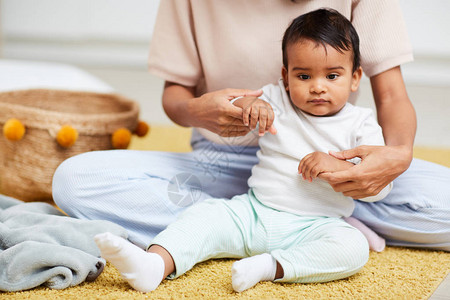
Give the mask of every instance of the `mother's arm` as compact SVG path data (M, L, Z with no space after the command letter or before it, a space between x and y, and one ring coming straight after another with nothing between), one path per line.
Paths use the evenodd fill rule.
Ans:
M234 136L241 136L246 134L250 131L249 127L243 124L242 117L242 109L230 103L230 100L240 96L248 95L257 97L261 95L263 91L253 91L245 89L225 89L204 94L199 97L195 97L195 87L184 86L176 83L166 82L164 88L162 100L164 109L167 115L171 120L179 125L186 127L198 127L207 129L221 136L227 137Z
M377 109L378 121L382 128L386 146L362 146L344 151L329 154L341 159L349 159L357 156L362 159L361 163L345 171L321 174L321 178L329 182L336 191L357 199L375 195L381 191L387 184L396 178L408 168L412 159L414 139L417 125L415 111L409 99L401 72L400 67L395 67L370 78L374 97Z

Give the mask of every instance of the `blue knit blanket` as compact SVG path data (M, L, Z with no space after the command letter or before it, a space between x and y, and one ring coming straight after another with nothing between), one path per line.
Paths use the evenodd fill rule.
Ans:
M93 239L94 235L108 231L125 238L128 234L124 228L108 221L90 220L80 220L66 216L57 209L49 204L41 202L32 202L26 203L0 194L0 291L19 291L33 288L41 285L56 289L62 289L80 284L85 281L94 281L102 271L106 262L100 256L100 252Z

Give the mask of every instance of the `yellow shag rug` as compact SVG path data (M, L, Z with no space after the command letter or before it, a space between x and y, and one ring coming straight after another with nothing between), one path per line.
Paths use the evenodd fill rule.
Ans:
M369 261L361 272L349 278L332 282L317 284L283 284L268 282L258 284L253 288L241 293L233 292L231 285L231 267L233 260L224 259L204 262L196 266L190 271L176 280L166 280L152 293L144 294L134 291L120 276L116 269L108 264L95 282L83 284L63 290L53 290L41 287L28 291L12 293L0 293L0 299L142 299L312 299L427 299L450 271L450 253L445 252L420 250L392 247L387 247L385 251L379 253L371 252ZM190 136L190 130L184 128L172 126L153 127L149 136L143 139L136 138L132 142L131 149L170 151L182 152L191 150L188 143ZM443 164L450 167L450 149L438 149L415 147L415 157Z

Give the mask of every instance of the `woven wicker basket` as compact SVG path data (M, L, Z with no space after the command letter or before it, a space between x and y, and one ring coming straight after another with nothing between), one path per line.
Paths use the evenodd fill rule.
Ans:
M20 141L10 141L0 134L0 192L7 195L26 201L52 201L51 192L52 177L55 170L63 160L80 153L96 150L104 150L112 148L111 136L117 128L126 128L133 132L138 122L139 107L135 102L114 94L102 94L87 92L78 92L58 90L35 89L0 93L0 129L9 118L18 118L26 128L26 133ZM57 143L55 137L59 129L65 124L69 124L78 131L78 139L71 148L63 148Z

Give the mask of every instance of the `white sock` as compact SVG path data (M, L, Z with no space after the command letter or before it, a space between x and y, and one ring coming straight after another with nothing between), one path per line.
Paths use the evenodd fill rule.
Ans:
M157 288L163 279L165 267L162 257L155 253L149 253L124 239L111 233L107 232L105 233L97 234L94 239L101 252L101 256L114 265L118 270L123 278L135 289L142 292L147 292L152 291Z
M252 287L261 281L273 281L275 278L277 266L276 260L268 253L258 255L242 259L233 263L232 270L232 285L233 289L237 292L241 292L247 289Z
M343 219L349 224L356 228L361 232L362 232L368 241L370 249L377 252L382 252L385 248L385 240L359 220L353 217L348 217Z

